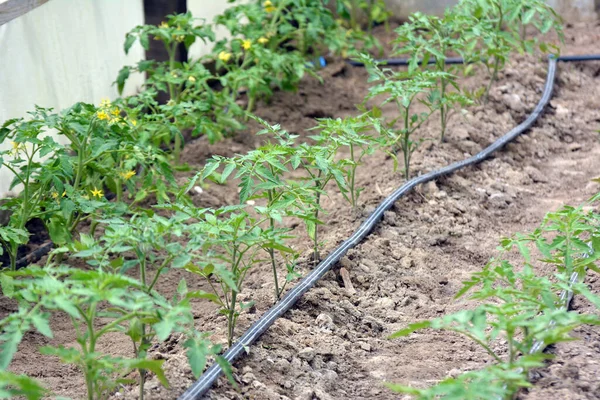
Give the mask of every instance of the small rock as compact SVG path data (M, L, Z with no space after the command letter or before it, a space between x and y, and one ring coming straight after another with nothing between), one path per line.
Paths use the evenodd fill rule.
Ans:
M549 181L548 180L537 168L530 166L528 166L524 168L524 172L534 181L532 182L546 183Z
M381 307L385 309L395 309L396 304L395 303L392 299L385 297L378 300L377 299L377 304Z
M323 313L318 315L315 321L317 326L321 328L322 329L331 331L335 330L335 325L331 316L327 314Z
M448 372L447 376L451 378L455 378L459 376L462 372L458 369L454 368Z
M506 208L511 201L510 200L508 196L502 193L495 193L491 195L490 194L489 200L492 205L498 208Z
M242 369L242 373L246 374L251 372L254 370L249 366L244 366Z
M203 189L199 186L194 186L193 191L194 189L194 192L198 194L202 194L203 193Z
M470 137L469 133L467 129L463 127L457 127L451 131L451 135L453 139L459 140L461 141L470 139Z
M435 195L435 193L439 192L439 190L437 186L435 181L431 181L427 183L426 183L423 188L426 194Z
M514 93L510 94L507 94L503 95L503 99L506 104L507 104L509 108L517 112L522 112L525 108L523 103L519 95L518 95Z
M264 390L267 389L266 385L257 380L255 380L252 382L252 386L256 389Z
M359 344L360 348L368 352L372 351L371 350L371 345L367 343L364 342L360 342Z
M441 199L447 197L447 193L445 191L441 190L434 194L434 197L437 199Z
M256 378L254 374L250 373L247 373L243 375L241 379L243 383L248 384L251 382L256 381Z
M311 361L314 359L315 355L315 351L314 349L310 347L306 347L298 353L298 356L299 358L310 362Z
M569 116L570 112L568 109L563 106L559 104L556 106L555 115L560 118L565 118Z

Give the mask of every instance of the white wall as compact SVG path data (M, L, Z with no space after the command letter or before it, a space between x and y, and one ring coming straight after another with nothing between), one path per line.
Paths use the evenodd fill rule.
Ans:
M215 17L220 14L226 9L233 5L248 2L244 0L242 1L239 0L233 4L227 2L227 0L188 0L187 5L188 9L195 18L204 18L207 22L212 23ZM210 52L212 44L205 45L203 42L196 42L191 47L188 54L190 58L197 58ZM218 41L226 36L227 31L225 28L221 27L215 31Z
M102 97L117 98L117 88L112 85L120 68L124 65L134 63L145 56L140 45L133 46L128 56L123 53L124 34L144 21L143 0L51 0L45 4L15 19L0 27L0 124L11 118L26 116L26 112L33 109L35 104L60 110L69 107L78 101L98 104ZM0 169L0 199L8 189L11 177L5 170ZM143 81L141 76L131 78L124 90L132 94ZM0 148L6 148L8 144L0 143Z

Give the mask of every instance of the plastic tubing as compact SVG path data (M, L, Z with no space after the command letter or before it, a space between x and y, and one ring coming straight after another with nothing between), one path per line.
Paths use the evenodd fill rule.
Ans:
M557 61L567 62L590 61L595 61L600 60L600 54L593 54L589 55L575 55L561 56L556 58ZM387 59L382 59L376 60L376 63L391 66L408 66L410 62L410 59L392 58ZM462 57L449 57L445 59L445 64L449 65L452 64L461 64L466 63ZM364 63L352 60L347 60L347 64L358 67L363 67ZM433 57L428 60L428 64L431 65L436 63L436 58ZM422 58L417 62L422 65ZM466 61L469 63L472 61Z
M479 153L473 156L409 180L384 200L347 240L343 242L324 260L295 286L287 292L285 296L260 317L222 356L231 364L244 353L246 348L252 344L281 316L286 312L351 249L361 242L373 229L382 218L385 211L389 210L401 197L418 185L432 181L461 169L481 162L529 129L541 115L552 97L557 61L563 61L567 62L600 60L600 55L584 55L578 56L548 57L548 72L542 96L535 108L526 120L498 139ZM179 398L179 400L193 400L200 399L211 387L223 372L218 364L214 363ZM408 65L408 60L400 59L381 60L389 65ZM456 64L463 63L461 58L446 59ZM353 61L347 61L352 66L363 66L363 64ZM430 64L436 60L429 60Z

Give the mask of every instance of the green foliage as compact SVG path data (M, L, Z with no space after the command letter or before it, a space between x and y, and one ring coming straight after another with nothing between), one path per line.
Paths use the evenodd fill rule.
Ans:
M318 135L312 137L321 148L328 148L332 153L329 163L317 167L323 170L324 177L334 178L342 194L352 207L356 209L359 196L363 189L356 187L356 171L363 161L364 157L373 154L380 144L372 135L368 134L371 130L371 122L368 113L360 116L341 119L324 119L318 120L318 125L314 128L320 131ZM333 158L342 151L349 152L340 158L335 163Z
M38 400L43 398L48 392L35 380L25 375L17 375L7 371L0 371L0 398L10 398L17 397L24 398L28 400Z
M418 13L409 16L409 23L400 26L396 31L398 38L394 40L396 46L396 54L409 54L409 74L421 67L426 69L430 60L434 59L433 70L442 74L436 82L437 87L431 91L431 101L440 112L441 124L441 138L443 142L448 120L453 110L458 107L462 107L472 104L471 100L460 91L455 75L457 67L446 64L447 54L451 51L462 55L464 59L469 60L468 44L464 34L464 19L447 10L442 18Z
M393 15L386 7L385 1L381 0L336 0L336 11L341 17L348 21L351 29L357 31L361 30L359 19L361 13L367 17L367 30L370 34L374 24L387 23L388 18Z
M318 222L312 218L314 210L310 205L314 202L313 189L312 185L286 178L284 175L290 171L290 167L296 169L299 165L290 163L293 155L296 150L293 146L294 137L281 130L278 125L272 126L261 120L266 127L260 134L265 134L269 133L275 136L275 143L269 142L262 146L245 154L229 158L214 156L207 163L200 176L202 180L208 178L223 165L223 171L220 176L219 180L222 184L235 171L234 178L240 180L240 203L260 201L266 205L256 207L256 211L268 220L268 230L275 231L275 223L282 223L284 217L297 217L314 224ZM280 287L277 269L277 252L283 258L288 269L287 278L294 278L293 268L294 264L289 262L289 254L294 253L287 249L269 247L265 249L269 254L275 282L275 299L279 299L285 287Z
M414 139L414 134L429 117L442 104L438 100L435 93L436 82L442 79L450 81L455 78L447 72L433 71L425 71L415 70L411 72L396 71L388 68L382 69L372 57L363 54L360 58L369 74L369 82L378 82L376 86L371 87L365 101L383 96L380 106L390 103L396 104L399 116L389 121L382 118L381 111L376 107L372 114L375 118L373 120L375 129L380 133L386 146L391 148L390 154L394 159L396 169L397 165L396 151L401 150L403 154L405 179L409 180L410 174L410 163L412 155L424 139ZM422 112L413 111L417 102L424 106L426 111Z
M549 356L539 353L541 349L553 344L573 340L570 334L576 327L586 324L600 325L600 318L593 314L580 314L567 308L568 297L561 294L566 291L583 297L600 308L600 297L592 293L582 282L588 269L599 272L594 263L600 256L600 244L597 238L599 214L583 211L583 207L566 207L556 212L547 214L542 225L530 235L517 234L510 238L502 238L500 250L507 252L517 248L522 258L522 266L518 267L503 259L491 260L481 271L472 275L459 292L457 298L471 292L470 299L480 301L482 305L436 319L415 323L393 334L392 338L406 336L418 330L427 328L450 331L464 335L482 347L496 363L480 371L466 373L455 379L447 379L430 388L421 390L401 385L388 385L395 392L412 394L420 399L431 399L443 396L450 399L467 398L511 398L520 388L531 386L527 380L528 372L533 368L540 367ZM535 272L538 263L552 266L556 271L551 278ZM542 257L536 261L532 260L531 249L533 244ZM506 342L506 348L497 344ZM574 279L576 271L578 279Z
M561 19L552 8L540 0L463 0L452 10L458 17L469 21L464 27L465 40L470 43L468 47L472 53L469 59L481 62L487 70L490 76L490 81L485 92L485 100L487 98L490 88L497 79L498 73L509 60L511 52L518 50L533 53L537 46L543 52L553 51L558 54L558 48L550 43L533 38L527 40L526 33L526 28L531 25L538 29L540 33L547 33L551 30L555 31L562 41L563 37Z
M89 399L104 398L121 383L132 383L125 377L133 370L138 370L140 374L141 393L143 389L144 376L149 372L154 373L163 385L167 385L162 366L163 361L146 359L147 345L152 339L165 340L174 332L181 332L197 338L199 334L194 333L194 321L187 294L183 292L170 302L148 288L141 282L118 273L75 269L67 266L46 266L43 270L35 265L19 271L3 273L0 281L4 295L19 302L19 311L10 315L0 322L3 332L0 338L2 353L0 368L7 367L25 333L33 329L48 337L52 337L49 319L52 313L63 312L70 316L79 347L45 346L42 353L57 356L62 362L77 366L84 374ZM134 342L134 358L129 358L109 356L98 352L97 343L105 335L110 333L123 334ZM204 344L204 358L218 349ZM204 365L196 347L194 362Z

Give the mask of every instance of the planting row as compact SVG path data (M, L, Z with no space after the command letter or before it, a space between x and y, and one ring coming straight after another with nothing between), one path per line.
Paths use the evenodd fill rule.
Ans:
M356 52L358 46L370 47L376 42L356 25L357 10L366 10L372 22L387 16L379 2L337 2L338 12L349 20L337 20L322 1L283 0L235 5L214 21L228 28L233 38L214 43L212 54L192 62L181 63L174 61L175 49L182 43L188 47L197 40L214 41L211 24L197 24L190 14L174 15L159 26L139 26L126 36L125 51L137 40L148 49L150 39L163 42L170 58L167 62L145 61L121 70L116 82L121 90L132 70L148 74L144 90L136 95L95 105L79 103L60 113L38 107L29 118L6 121L0 131L2 141L12 141L12 148L0 154L2 166L11 170L22 193L1 204L11 217L0 229L0 242L10 264L0 274L3 295L14 300L19 309L0 321L0 394L39 398L46 393L39 384L29 378L7 372L24 334L33 329L51 338L50 316L64 312L71 317L79 348L45 347L40 350L80 369L86 380L88 398L104 398L130 380L131 372L136 371L142 399L147 375L153 373L166 385L161 361L146 358L149 347L176 332L183 333L193 374L201 374L209 356L226 366L219 356L221 348L210 343L209 334L196 331L191 310L193 301L213 301L226 317L229 346L234 341L237 317L249 304L238 300L248 270L266 259L273 271L275 302L298 275L296 265L299 255L287 244L292 235L283 219L301 219L313 243L313 261L319 262L321 199L334 184L353 208L357 206L361 189L355 185L356 172L363 159L379 149L401 160L407 180L410 175L410 156L425 138L414 135L430 116L439 112L442 141L451 112L477 101L485 101L491 85L513 51L547 50L550 45L525 35L528 26L561 33L559 18L542 1L488 0L465 0L440 18L416 14L398 30L397 52L411 54L409 71L397 72L382 67L369 55ZM368 67L371 81L376 82L354 118L318 120L310 140L304 140L251 114L258 100L267 100L275 89L294 90L305 73L319 77L311 61L321 54L353 54ZM213 158L182 188L173 179L186 131L214 141L241 128L251 117L264 127L265 144L247 154ZM240 204L215 209L196 208L186 194L198 183L222 184L234 178L240 185ZM42 265L16 270L20 246L28 242L27 223L41 219L56 247ZM210 291L189 290L182 279L172 300L156 292L157 283L172 269L182 269L206 280ZM98 353L98 339L114 332L129 338L135 351L129 359ZM471 94L459 87L457 75L481 66L490 72L489 85ZM461 71L444 63L450 51L461 54L470 63ZM373 101L396 104L398 117L387 121ZM84 259L89 267L82 269L65 264L66 257ZM70 142L63 146L44 133L51 128ZM427 111L414 112L416 102ZM160 95L167 95L167 103L159 103ZM214 61L214 71L206 65Z

